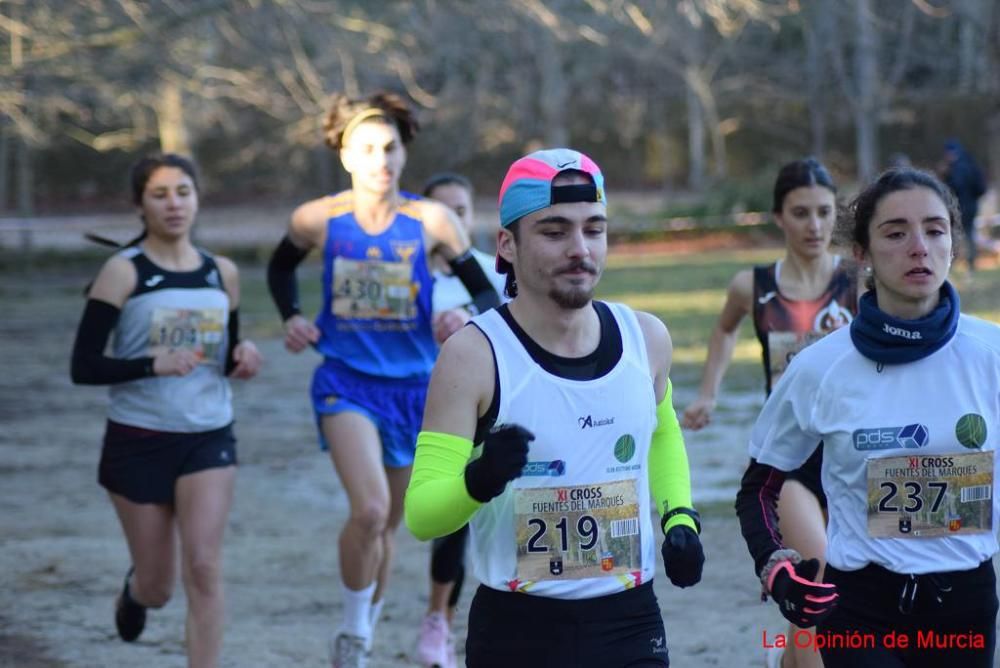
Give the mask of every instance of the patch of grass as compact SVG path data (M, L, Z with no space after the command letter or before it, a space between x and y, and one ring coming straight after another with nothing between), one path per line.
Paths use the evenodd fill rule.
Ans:
M780 249L759 249L680 252L619 253L610 257L597 294L600 299L622 302L658 316L668 325L674 342L676 374L693 376L696 384L711 332L716 323L729 283L736 272L756 264L770 262L780 256ZM0 294L8 301L30 300L39 284L46 285L47 292L75 298L109 255L106 250L89 248L83 252L42 254L29 259L7 252L0 254L0 275L6 278L0 285ZM280 322L267 290L265 266L267 252L245 251L235 255L242 269L241 320L252 337L281 336ZM960 271L952 275L961 295L963 312L1000 323L1000 266L979 270L971 284ZM752 327L747 319L742 326L727 385L757 387L760 379L760 352ZM322 266L316 253L299 267L299 289L304 314L316 314L321 304Z
M719 251L685 254L661 254L645 256L618 256L611 259L599 287L598 296L603 299L623 302L637 309L653 313L667 324L673 340L675 362L679 364L703 364L709 339L724 303L728 285L737 272L752 265L773 261L781 251L769 249L761 251ZM741 328L739 341L734 354L734 362L759 362L759 346L747 319Z

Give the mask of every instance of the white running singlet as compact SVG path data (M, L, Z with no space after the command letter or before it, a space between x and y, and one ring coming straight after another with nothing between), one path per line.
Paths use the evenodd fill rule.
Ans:
M822 439L824 446L822 483L828 497L827 562L839 570L852 571L873 563L900 574L911 574L972 569L997 552L998 503L996 450L1000 434L1000 327L962 314L955 336L935 353L912 363L879 365L857 352L846 326L798 353L775 387L752 430L749 454L760 462L787 471L799 468Z
M606 375L589 381L572 380L552 375L537 364L499 313L492 309L471 321L488 337L496 358L500 396L496 425L519 423L534 433L524 474L478 511L470 521L475 576L489 588L562 599L592 598L620 592L651 580L655 569L655 549L647 461L651 437L656 425L655 399L643 334L633 310L621 304L607 304L621 333L623 353L615 366Z

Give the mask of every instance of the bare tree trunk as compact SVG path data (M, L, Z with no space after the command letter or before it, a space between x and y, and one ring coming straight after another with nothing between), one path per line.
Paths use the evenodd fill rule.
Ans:
M9 168L10 152L10 129L6 119L0 119L0 212L4 212L8 209L9 201L9 186L10 172Z
M34 178L30 147L25 137L17 137L15 147L15 167L17 180L16 197L16 213L19 218L28 218L34 215ZM26 260L30 262L34 247L34 241L33 232L30 226L24 225L21 232L21 250Z
M810 151L821 160L825 152L826 141L827 101L826 91L828 83L826 75L824 48L830 38L829 22L832 18L829 3L821 2L815 5L811 14L806 14L807 69L806 73L807 83L807 101L810 125Z
M988 15L984 17L987 26L985 54L987 67L986 71L990 73L992 78L990 83L994 92L992 105L987 123L987 135L988 155L987 176L990 183L1000 182L1000 101L997 101L996 91L1000 90L1000 7L990 6Z
M976 69L978 58L977 22L978 18L978 2L971 3L967 0L961 4L957 17L959 22L959 58L958 89L964 93L972 91L976 82Z
M727 171L727 159L725 141L711 85L701 70L694 66L688 66L685 71L685 77L689 90L693 92L697 99L697 108L703 135L706 128L708 130L712 148L713 166L713 176L720 180L725 178Z
M878 149L877 141L878 127L878 108L876 96L877 70L877 46L870 0L855 0L856 16L856 25L858 40L855 56L855 67L858 97L854 110L858 177L864 183L871 181L876 174Z
M546 147L565 147L569 142L568 130L565 116L567 105L567 85L559 46L550 34L540 41L540 90L538 95L542 125L542 139Z
M687 110L688 142L688 186L695 191L703 190L705 183L705 125L702 107L698 95L690 81L685 77L685 95Z
M162 152L178 153L190 155L190 149L184 115L182 92L178 82L162 78L156 102L156 112L161 148Z

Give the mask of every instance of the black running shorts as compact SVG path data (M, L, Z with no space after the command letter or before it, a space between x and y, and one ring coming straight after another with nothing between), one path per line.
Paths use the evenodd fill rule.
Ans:
M162 432L139 428L108 421L99 465L98 482L109 491L137 503L173 504L175 484L180 476L211 468L231 466L237 463L234 437L231 425L205 432L189 433Z
M855 571L841 571L827 564L824 582L836 584L840 596L837 608L818 628L814 644L820 649L825 668L993 668L998 606L995 575L992 560L985 560L979 567L965 571L942 572L913 576L898 574L872 564Z
M822 487L821 476L823 453L823 444L822 441L806 462L799 468L786 473L785 479L797 481L807 488L817 499L824 511L827 507L827 499Z
M501 668L539 666L572 666L576 668L663 668L670 665L663 622L651 582L624 592L595 598L569 600L498 591L485 586L479 586L470 608L466 649L467 665L471 668Z

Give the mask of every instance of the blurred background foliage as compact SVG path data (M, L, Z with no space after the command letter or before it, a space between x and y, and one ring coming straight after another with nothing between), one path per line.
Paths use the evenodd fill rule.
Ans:
M1000 3L959 0L0 0L0 209L4 216L94 210L125 204L127 167L139 154L158 149L191 153L201 165L209 203L222 204L296 198L348 185L334 154L322 145L319 129L331 92L361 96L380 88L400 92L413 102L424 128L411 148L404 185L414 190L433 170L452 169L468 173L483 194L493 194L509 160L538 146L571 145L597 156L613 189L672 194L663 216L707 216L768 209L773 168L799 155L816 154L845 182L867 181L898 152L922 166L934 167L946 138L957 137L994 176L1000 168Z

